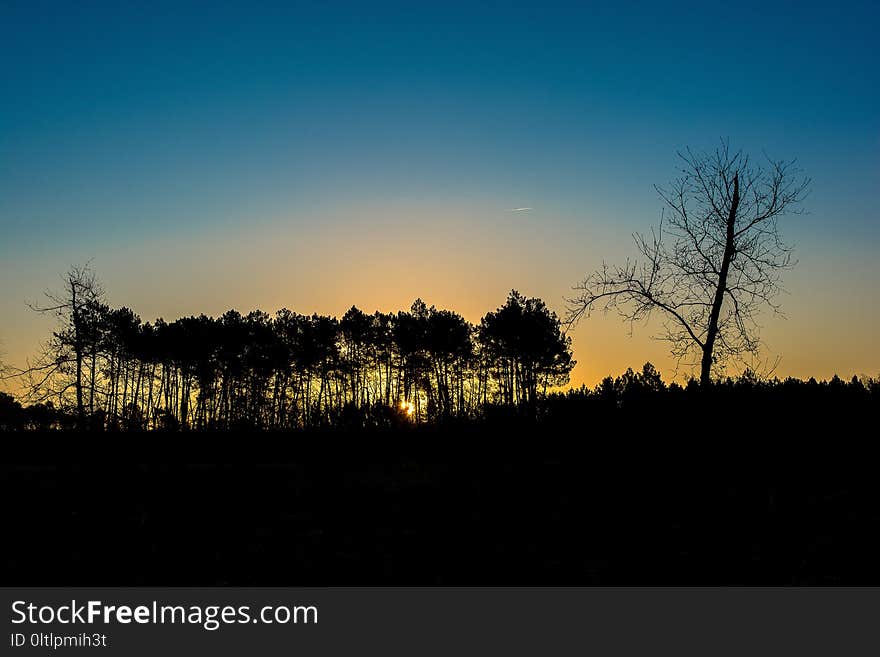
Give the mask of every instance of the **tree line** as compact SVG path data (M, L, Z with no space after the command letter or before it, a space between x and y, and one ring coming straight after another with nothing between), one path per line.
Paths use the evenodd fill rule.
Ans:
M456 418L458 428L485 427L513 435L522 428L537 423L559 434L605 435L618 429L622 423L644 436L673 427L681 427L683 435L691 435L699 426L715 426L714 421L719 415L738 418L715 428L720 432L749 432L740 428L759 419L764 427L783 425L793 434L844 420L851 425L862 419L871 421L880 409L880 377L854 376L847 381L835 376L827 380L765 377L747 369L738 376L717 378L708 387L693 377L682 383L664 381L659 371L649 362L640 370L627 369L620 377L607 376L594 386L554 390L538 396L534 406L510 405L492 398L466 416ZM73 405L57 406L51 401L23 405L8 394L0 393L0 430L23 430L76 429L77 415ZM388 428L417 425L404 408L380 405L364 413L350 406L347 414L330 414L323 420L324 426ZM109 429L141 429L145 426L108 421L104 410L98 410L92 421L103 420ZM181 424L163 418L152 428L180 430ZM376 413L375 408L386 409L386 413Z
M353 306L340 318L315 314L306 316L284 308L273 315L257 310L244 315L232 309L219 317L203 315L145 322L128 307L111 308L104 300L101 286L88 266L72 268L64 277L64 292L47 294L49 304L32 308L57 316L58 326L36 360L18 374L26 388L25 400L33 405L66 410L74 426L95 429L212 429L255 428L275 430L324 426L385 424L402 421L434 421L475 416L485 404L533 407L541 394L567 383L574 363L569 339L556 315L540 300L511 291L505 303L473 326L459 314L415 301L409 311L369 314Z
M27 401L72 409L77 426L140 428L229 428L242 426L276 429L346 424L382 424L399 417L430 421L479 415L488 405L535 410L537 401L549 390L567 384L574 363L566 331L597 309L616 312L631 325L656 315L660 320L659 338L667 341L675 362L699 372L699 386L713 388L729 363L748 366L761 356L759 315L767 311L778 313L783 273L795 265L792 247L782 239L779 222L784 216L801 214L812 183L791 160L754 161L722 140L715 152L680 151L679 177L664 187L655 187L663 204L659 225L648 233L634 233L637 255L618 265L603 264L574 287L563 325L540 299L529 299L512 290L505 304L473 326L453 311L435 309L417 299L408 312L367 314L354 306L341 318L316 315L306 316L284 309L272 316L258 310L244 316L232 310L217 318L201 316L145 323L129 308L110 309L89 267L75 267L65 276L65 290L34 310L57 315L59 326L37 361L17 375L27 380Z

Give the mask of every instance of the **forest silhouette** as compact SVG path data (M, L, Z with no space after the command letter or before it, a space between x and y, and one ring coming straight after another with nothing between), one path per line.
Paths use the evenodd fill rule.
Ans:
M818 404L835 414L853 417L877 405L878 381L867 377L823 382L770 378L746 366L736 380L723 376L726 364L752 362L761 354L758 318L763 311L778 312L782 273L794 265L791 246L781 238L779 218L800 214L811 184L792 160L754 161L722 140L713 152L679 151L679 176L667 186L656 188L663 205L660 223L647 234L633 234L638 257L616 266L605 264L575 286L562 321L542 300L511 291L505 303L473 325L454 311L434 308L417 299L408 311L368 314L353 305L341 318L282 309L273 315L260 311L144 322L130 307L113 308L105 302L103 289L89 265L72 267L65 275L63 290L46 293L46 304L30 306L37 312L54 315L58 325L34 362L10 374L24 392L21 402L6 394L0 397L0 429L161 430L284 430L326 428L392 428L512 419L556 423L565 432L588 417L594 423L614 409L650 408L655 420L681 421L714 414L713 421L745 406L766 416ZM665 384L652 366L604 380L594 389L564 390L575 363L567 330L597 309L612 310L631 323L658 315L662 329L657 337L668 342L676 362L691 364L700 376L684 384Z
M708 384L692 377L682 384L665 382L652 364L604 379L593 388L564 389L575 362L563 322L540 300L511 291L505 303L473 325L452 310L440 310L417 299L408 311L368 314L353 306L340 318L281 309L273 316L259 310L243 315L233 309L216 318L203 315L144 323L129 307L112 308L104 302L101 286L90 268L74 267L65 276L66 294L46 294L53 304L33 308L56 315L59 325L35 363L12 376L25 384L24 402L0 392L0 430L173 431L279 431L321 429L401 429L429 425L507 426L528 422L552 425L565 434L588 419L594 426L647 412L660 424L720 415L748 407L750 415L787 415L794 421L804 421L806 409L824 409L827 414L853 419L876 411L880 397L880 380L866 376L822 381L761 376L748 368L736 377L716 377Z
M26 382L29 406L21 407L6 394L0 407L0 428L76 428L96 430L194 429L199 430L260 429L276 430L333 426L387 426L473 417L490 404L533 409L548 389L566 384L574 363L569 342L557 317L542 301L511 291L505 303L474 326L453 311L440 310L417 299L408 312L368 314L353 306L340 318L318 315L305 316L283 308L273 316L258 310L245 315L231 309L220 317L192 316L170 321L143 322L130 308L111 308L101 301L100 285L87 267L75 267L66 275L66 296L49 295L54 304L37 310L57 314L60 324L37 362L18 375Z

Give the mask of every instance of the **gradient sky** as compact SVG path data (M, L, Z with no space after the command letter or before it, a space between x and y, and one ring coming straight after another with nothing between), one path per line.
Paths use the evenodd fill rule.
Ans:
M677 148L713 148L721 136L759 157L795 158L814 181L806 215L782 221L783 234L797 246L798 267L786 277L785 318L765 317L767 352L781 357L779 375L880 374L877 194L880 184L880 60L875 38L880 12L874 3L644 3L558 4L548 3L203 3L0 3L0 347L9 363L23 365L52 325L26 308L72 264L91 259L113 305L129 305L145 319L258 308L341 314L353 303L368 311L405 309L417 295L430 304L456 309L472 321L501 304L510 288L542 298L561 313L571 286L597 265L632 254L631 233L656 223L661 205L652 186L675 177ZM664 344L651 340L652 326L636 327L634 335L614 316L586 320L574 331L576 385L652 360L667 376L673 369Z

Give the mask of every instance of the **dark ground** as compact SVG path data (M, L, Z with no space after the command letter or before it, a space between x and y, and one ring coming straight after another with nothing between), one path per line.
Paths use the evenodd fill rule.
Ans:
M229 434L0 434L7 457L0 474L3 501L2 582L6 585L293 585L880 584L880 501L870 440L834 423L791 432L779 425L746 441L723 435L685 439L683 429L648 437L634 424L610 432L574 432L564 436L548 427L431 429L391 433Z

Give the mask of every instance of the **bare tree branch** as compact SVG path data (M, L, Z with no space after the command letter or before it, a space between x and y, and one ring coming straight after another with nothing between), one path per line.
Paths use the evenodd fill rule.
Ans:
M688 148L679 153L681 175L667 187L655 187L664 205L659 227L646 236L637 232L633 237L640 258L615 267L604 265L573 288L578 294L568 300L567 322L570 327L597 307L618 312L630 324L648 318L655 309L664 316L664 333L659 337L670 342L672 354L678 364L692 356L699 356L702 382L708 383L713 367L755 356L760 346L757 318L764 308L779 313L778 294L782 291L781 272L793 266L792 248L781 239L777 221L782 216L803 212L799 205L808 194L811 179L802 176L794 161L767 161L767 167L753 165L742 151L732 152L724 139L714 152L697 154Z

